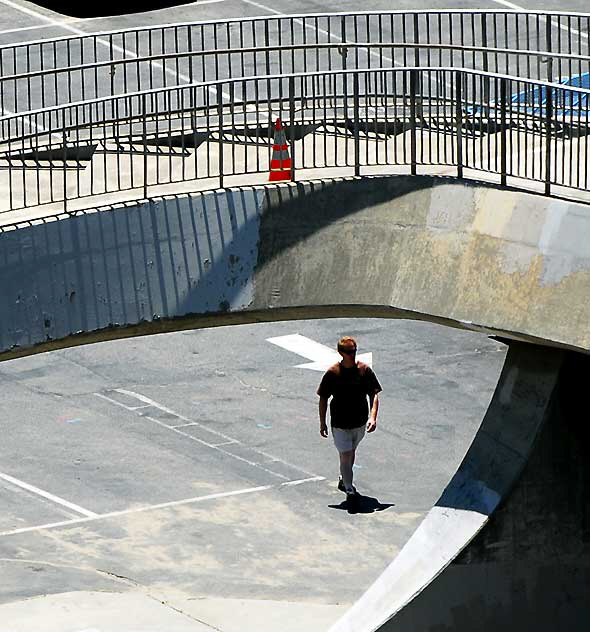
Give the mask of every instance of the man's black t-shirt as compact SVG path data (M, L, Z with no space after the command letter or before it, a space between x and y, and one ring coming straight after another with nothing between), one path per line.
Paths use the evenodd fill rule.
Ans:
M317 392L318 396L328 398L332 396L330 408L331 426L343 429L349 429L364 426L368 419L369 411L367 397L381 391L382 389L372 369L367 365L358 361L354 367L346 368L340 363L335 364L324 374Z

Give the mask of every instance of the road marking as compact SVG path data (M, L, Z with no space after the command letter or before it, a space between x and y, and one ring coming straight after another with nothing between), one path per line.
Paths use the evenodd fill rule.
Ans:
M66 21L60 21L9 0L0 0L0 3L32 16L43 21L48 22L50 26L57 26L78 35L86 37L92 36L92 34L72 26ZM136 54L122 47L116 45L112 45L106 40L97 37L95 41L100 44L107 47L112 50L123 53L134 59L138 58ZM190 85L190 78L169 68L165 68L160 62L150 62L153 67L161 69L167 74L172 75ZM207 91L217 94L217 88L210 86ZM221 92L222 96L227 99L231 98L228 93Z
M509 0L492 0L492 1L505 7L526 13L531 10L526 8L508 1ZM551 23L558 28L567 32L573 33L585 39L588 39L588 34L580 32L580 31L552 21ZM546 21L546 16L540 16L540 20Z
M511 9L527 13L531 10L506 0L493 0L491 1ZM283 12L277 10L252 0L241 0L244 2L261 9L279 15L283 15ZM580 32L576 29L570 29L564 25L560 25L554 24L563 30L574 33L586 39L589 37L588 34ZM320 32L327 35L331 35L335 39L342 41L341 38L322 29L317 28L307 24L306 27ZM300 20L294 20L302 25L304 23ZM544 16L541 16L542 21L546 19ZM383 58L392 61L392 60L384 56ZM373 53L377 55L379 53Z
M302 19L294 19L293 22L297 23L306 28L328 36L329 39L339 41L345 44L354 44L354 42L350 42L333 33L321 28L308 24ZM396 61L391 57L384 54L382 49L378 52L362 47L359 50L365 53L366 55L375 57L393 64L402 67L406 65ZM242 0L243 2L278 15L285 15L285 14L272 8L254 1L255 0ZM451 82L447 80L443 81L448 87L452 86ZM429 76L429 82L436 82L436 80Z
M10 29L0 30L0 35L10 34L12 33L28 31L45 29L55 27L55 24L42 24L40 25L35 25L23 27L12 28ZM70 23L84 21L81 19L72 18L72 20L65 21L62 23Z
M50 493L11 476L0 472L0 479L4 480L9 483L56 503L88 517L95 517L99 515L82 507Z
M340 361L341 357L337 351L302 335L298 334L292 334L283 336L268 338L267 342L302 356L313 362L297 365L293 368L301 368L319 371L325 371L336 362ZM367 364L372 367L373 359L372 352L357 355L357 359Z
M290 486L296 486L309 482L313 482L325 480L325 478L323 477L311 477L311 478L292 481L290 481L280 484L285 487Z
M180 430L178 425L170 425L148 415L142 415L141 417L211 449L217 450L225 455L259 469L280 479L289 480L287 476L273 471L257 463L223 449L223 445L235 444L243 446L255 453L264 457L267 461L280 463L307 476L315 477L316 475L290 463L256 448L247 446L241 441L186 417L159 403L141 394L125 389L113 389L113 391L139 400L181 420L187 424L198 427L209 433L219 437L225 441L217 443L211 443ZM102 393L94 393L94 395L130 411L134 408L120 402Z
M85 518L73 519L30 527L26 527L2 532L0 532L0 537L15 535L29 532L46 530L66 526L82 524L133 514L208 501L266 491L272 489L295 486L311 482L320 482L326 479L323 477L318 476L297 480L289 481L273 485L268 485L206 495L141 507L93 515Z

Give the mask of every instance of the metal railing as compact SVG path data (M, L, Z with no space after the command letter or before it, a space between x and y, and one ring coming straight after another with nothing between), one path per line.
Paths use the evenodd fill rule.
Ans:
M367 54L362 47L348 45L363 42L400 45L391 50L392 64L403 66L458 66L525 76L530 78L558 80L579 72L576 64L589 56L590 14L473 10L436 10L313 14L200 22L141 28L44 40L0 47L0 74L21 84L21 99L0 87L0 108L4 114L44 106L61 103L140 90L248 75L370 67L363 58ZM280 59L272 61L273 50L296 46L310 50L314 45L340 44L341 59L330 57L334 65L309 67L287 67L288 54L280 54ZM519 55L511 62L501 53L503 49L522 52L537 51L546 59L531 63ZM200 66L204 59L194 53L217 51L208 70ZM266 60L256 62L252 69L248 51L263 49ZM383 66L385 55L382 49L371 53L374 60L380 57ZM308 62L323 49L319 48L306 58ZM24 95L22 84L28 84L28 92ZM101 88L110 90L109 94L102 93Z
M338 169L356 175L404 170L415 174L431 166L460 177L470 173L489 173L502 185L516 179L523 188L539 182L547 195L556 187L584 190L588 188L587 152L590 129L590 91L520 78L466 69L413 67L308 73L233 79L140 92L17 114L0 119L10 138L0 146L0 187L5 188L2 210L57 203L116 192L134 191L137 197L166 192L166 185L187 182L206 180L208 186L225 186L234 176L268 173L273 120L280 116L285 123L294 170L304 176L318 169Z
M590 56L488 47L433 44L427 45L418 44L355 42L344 45L334 43L294 44L254 48L226 49L156 54L146 57L104 61L0 76L0 109L14 113L121 94L194 83L253 76L316 72L335 70L404 67L458 66L527 78L559 82L571 76L590 75Z

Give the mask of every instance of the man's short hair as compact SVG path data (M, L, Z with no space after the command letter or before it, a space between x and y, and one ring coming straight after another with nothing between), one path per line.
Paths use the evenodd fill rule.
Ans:
M357 348L357 344L355 339L353 337L349 336L343 336L339 341L337 345L338 352L344 348L348 348L351 344L354 345L355 349Z

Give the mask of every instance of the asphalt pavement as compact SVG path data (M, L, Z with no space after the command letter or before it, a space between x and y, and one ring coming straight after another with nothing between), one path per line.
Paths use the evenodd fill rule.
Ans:
M4 362L0 366L4 439L0 451L0 560L0 604L42 595L75 591L127 590L120 577L157 595L178 595L198 601L205 609L212 599L242 599L341 606L352 603L400 549L455 471L483 417L505 358L505 345L482 335L426 323L400 320L342 319L225 327L101 343ZM354 480L364 499L352 514L337 488L337 454L330 440L320 438L315 394L322 372L297 366L311 360L267 340L295 334L331 348L342 334L357 336L360 353L372 353L373 366L383 386L378 430L360 445Z

